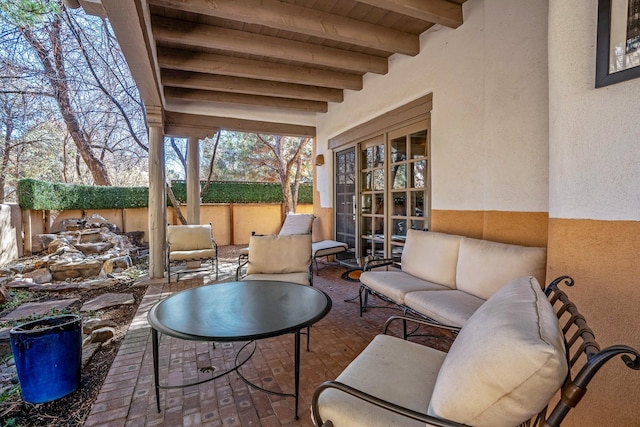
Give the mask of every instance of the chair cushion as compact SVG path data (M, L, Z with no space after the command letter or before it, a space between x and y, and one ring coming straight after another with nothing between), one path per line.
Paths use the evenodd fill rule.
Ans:
M201 225L169 225L167 228L167 241L169 242L171 251L185 251L201 249L210 249L214 247L213 243L211 226L208 224L203 224Z
M289 213L286 217L284 222L279 233L280 236L291 235L306 234L310 234L312 230L312 226L314 218L315 218L313 214L297 214Z
M443 285L455 290L456 284L456 265L458 261L458 252L461 236L432 232L414 230L410 229L407 233L406 240L402 256L402 270L418 278Z
M199 250L179 251L171 251L168 258L172 261L195 260L201 259L214 258L216 255L216 249L203 249Z
M311 264L311 234L304 235L276 236L251 236L249 247L249 261L247 267L247 274L277 274L303 272L308 272Z
M457 327L462 327L473 314L485 301L474 296L458 290L444 290L440 292L424 291L410 292L405 295L404 301L404 305L442 324Z
M304 285L310 285L309 274L308 272L300 272L298 273L272 274L251 274L244 277L240 280L247 281L255 280L278 281L282 281Z
M424 413L431 395L438 371L447 353L387 335L378 335L367 346L347 367L337 378L338 381L383 399L420 412ZM378 427L395 425L424 427L424 423L405 418L364 402L335 389L327 389L319 396L319 408L321 417L325 420L331 420L334 426L374 426Z
M535 276L539 282L544 283L546 264L546 248L528 247L463 237L460 244L456 276L456 287L461 290L483 299L488 299L502 286L515 278L523 276Z
M359 281L371 289L384 295L398 304L405 304L405 295L410 292L419 291L432 291L449 290L448 287L417 278L405 272L396 270L391 270L387 271L368 271L361 273Z
M478 426L490 426L494 427L518 425L541 411L564 382L568 370L563 335L554 311L536 279L531 276L517 278L503 287L476 311L466 323L455 340L439 372L429 407L429 414L451 419L458 422Z
M348 249L348 245L349 244L332 240L325 240L321 241L312 243L312 247L313 257L321 257L335 254L346 251Z

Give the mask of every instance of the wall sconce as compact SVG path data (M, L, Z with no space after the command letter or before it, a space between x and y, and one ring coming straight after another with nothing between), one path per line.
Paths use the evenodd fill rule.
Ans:
M322 154L320 154L315 157L315 165L318 166L322 166L324 163L324 155Z

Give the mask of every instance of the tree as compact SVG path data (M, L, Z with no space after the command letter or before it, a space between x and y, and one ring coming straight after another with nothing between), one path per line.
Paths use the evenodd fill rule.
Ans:
M305 147L310 147L311 138L303 138L257 135L258 140L266 147L270 150L273 156L264 160L264 166L274 171L282 187L284 205L287 212L295 212L297 205L299 183L302 172L302 157ZM294 183L292 190L292 179Z
M66 9L60 0L54 1L24 0L14 1L0 0L0 79L4 93L31 97L31 109L49 112L46 124L60 130L52 148L58 150L65 182L106 185L114 183L120 185L147 185L149 176L146 172L148 152L144 108L115 38L107 22L80 12Z

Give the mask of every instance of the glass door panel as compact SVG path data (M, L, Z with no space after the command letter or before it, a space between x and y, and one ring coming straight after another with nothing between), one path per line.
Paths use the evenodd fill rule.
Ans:
M336 240L342 242L347 243L349 247L347 252L339 254L335 257L340 261L350 264L356 264L355 250L356 246L356 153L355 148L350 148L336 153L335 159L336 167L335 184L336 182L335 195L336 199L335 206L335 216Z

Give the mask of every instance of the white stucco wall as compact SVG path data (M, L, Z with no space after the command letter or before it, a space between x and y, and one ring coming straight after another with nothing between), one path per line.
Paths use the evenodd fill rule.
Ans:
M328 139L344 131L428 93L433 93L432 132L432 205L433 209L477 210L548 211L548 103L547 68L547 0L469 0L464 5L464 24L456 30L436 26L421 36L421 53L416 57L393 55L387 75L366 75L363 91L346 91L344 103L330 105L328 113L317 116L318 153L325 153L326 164L317 171L322 208L332 206L332 156L327 148Z
M597 0L551 0L549 17L550 127L550 217L609 220L640 220L640 78L600 88L595 89L596 33Z

